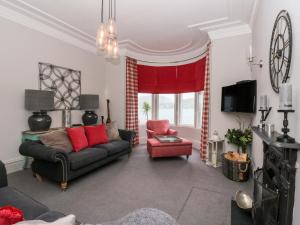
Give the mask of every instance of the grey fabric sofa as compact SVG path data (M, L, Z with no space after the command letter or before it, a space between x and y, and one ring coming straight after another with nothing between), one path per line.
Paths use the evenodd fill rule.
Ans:
M60 183L62 189L66 190L68 182L76 178L100 167L122 156L127 155L129 156L132 150L133 140L136 134L132 131L124 130L119 130L119 133L122 140L118 140L112 141L106 144L102 144L91 147L88 148L76 153L75 152L67 153L60 149L55 149L44 145L38 141L26 141L22 143L19 149L20 154L28 157L32 157L34 160L31 166L35 176L40 180L44 177L54 181Z
M48 222L52 222L65 215L59 212L49 210L46 206L40 203L16 189L8 186L6 170L4 165L0 160L0 207L10 205L22 210L24 214L24 220L31 220L35 219L42 220Z

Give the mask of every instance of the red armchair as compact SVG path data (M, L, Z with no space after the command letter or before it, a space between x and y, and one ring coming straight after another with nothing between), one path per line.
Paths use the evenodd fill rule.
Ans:
M147 136L148 138L152 138L156 135L172 135L176 136L177 135L177 131L170 128L169 120L148 120L146 126L147 124Z

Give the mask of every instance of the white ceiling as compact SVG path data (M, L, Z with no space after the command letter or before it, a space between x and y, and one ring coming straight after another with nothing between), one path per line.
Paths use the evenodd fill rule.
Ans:
M208 39L207 31L249 23L252 11L254 0L117 0L117 23L119 34L119 39L122 46L132 51L143 54L154 55L173 55L184 54L199 49L204 46ZM8 5L14 4L14 8L27 14L43 22L77 35L81 39L93 44L100 15L100 10L101 0L0 0ZM104 0L107 6L108 0Z

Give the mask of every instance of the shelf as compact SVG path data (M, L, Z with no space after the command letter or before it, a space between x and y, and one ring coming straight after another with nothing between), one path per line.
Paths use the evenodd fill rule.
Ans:
M257 127L252 127L253 132L259 136L266 144L274 147L288 149L293 149L300 150L300 143L294 142L296 143L287 143L279 142L277 141L277 137L281 135L281 134L275 131L272 136L269 136L266 131L262 129Z

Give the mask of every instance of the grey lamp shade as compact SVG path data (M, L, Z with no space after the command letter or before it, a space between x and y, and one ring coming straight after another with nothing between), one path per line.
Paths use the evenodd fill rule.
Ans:
M99 95L83 94L85 95L80 95L80 108L83 110L91 110L98 109L99 107Z
M25 92L25 109L31 111L42 111L40 110L46 111L53 110L54 108L54 97L55 93L53 91L49 91L35 90L26 89Z

